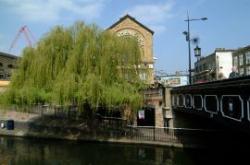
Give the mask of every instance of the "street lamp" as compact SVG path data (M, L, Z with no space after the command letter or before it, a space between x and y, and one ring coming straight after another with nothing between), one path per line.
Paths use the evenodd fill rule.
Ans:
M198 47L198 44L194 49L194 53L196 58L197 58L198 61L201 55L201 49L202 48Z
M204 21L208 19L205 17L197 19L191 19L190 20L189 15L187 11L187 19L183 21L186 21L188 26L188 31L184 31L183 33L186 37L186 41L188 42L188 50L189 66L189 84L191 84L191 51L190 40L191 42L190 35L190 23L188 22L193 21L197 21L201 20Z

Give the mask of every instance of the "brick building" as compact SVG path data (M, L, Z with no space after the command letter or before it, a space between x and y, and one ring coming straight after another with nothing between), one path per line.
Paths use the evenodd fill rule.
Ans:
M13 69L16 68L17 61L18 57L7 53L1 52L0 53L0 92L3 92L9 84L9 80L11 76L12 72Z
M115 23L108 28L107 30L108 30L117 34L117 36L133 36L137 38L141 52L142 57L140 66L138 66L140 69L140 78L145 81L149 84L153 84L154 82L154 69L153 48L153 36L154 32L139 22L134 18L129 15L125 15L124 17L120 18L120 20Z
M17 62L18 57L7 53L1 52L0 53L0 80L9 80L11 76L12 72L13 69L16 68Z

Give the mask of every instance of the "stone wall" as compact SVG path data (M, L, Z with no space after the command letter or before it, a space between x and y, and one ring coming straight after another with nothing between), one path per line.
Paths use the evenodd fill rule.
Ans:
M164 90L164 96L163 100L164 100L163 106L163 110L164 118L165 126L167 126L173 128L174 128L173 119L174 121L173 116L173 114L171 106L171 95L170 90L173 89L169 87L165 87Z
M163 108L162 110L163 107L162 106L158 104L158 105L155 106L155 126L158 127L164 127L163 114Z
M103 142L124 143L137 144L160 145L169 146L184 147L177 138L171 134L162 131L157 133L153 129L141 128L124 126L112 125L115 123L110 123L106 121L102 121L96 120L97 123L93 122L89 125L86 120L69 120L69 119L52 116L43 116L36 114L32 114L20 112L10 111L0 111L0 124L7 120L14 120L14 129L7 129L7 125L3 128L2 126L0 129L0 135L16 136L23 137L49 138L60 139L79 140L94 141ZM161 137L165 137L165 140L158 140L154 137Z
M164 98L162 94L162 88L160 86L156 87L148 88L148 89L144 91L144 95L145 103L146 105L150 105L154 107L155 115L154 119L155 123L155 127L163 127L164 125L163 106L163 102L164 102L163 98Z

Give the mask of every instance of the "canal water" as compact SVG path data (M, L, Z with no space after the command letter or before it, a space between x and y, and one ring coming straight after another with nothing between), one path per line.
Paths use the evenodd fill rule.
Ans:
M100 143L77 141L50 140L46 139L22 138L17 138L2 136L0 136L0 164L3 165L66 165L181 165L204 164L226 164L226 162L240 164L244 157L236 157L236 153L240 156L241 149L237 150L233 149L220 149L216 148L204 149L185 149L166 147L149 146L139 145L126 145L122 144Z

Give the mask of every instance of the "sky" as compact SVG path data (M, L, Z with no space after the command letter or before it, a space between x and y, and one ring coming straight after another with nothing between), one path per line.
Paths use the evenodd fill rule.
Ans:
M190 30L191 38L199 37L199 48L201 46L202 56L206 56L214 52L216 48L236 49L245 46L250 45L250 0L0 0L0 14L1 18L0 33L0 51L14 54L20 56L23 48L28 45L24 36L20 36L10 52L9 49L20 28L26 24L34 37L33 43L35 43L56 25L70 26L76 21L83 21L89 24L94 23L104 30L117 21L127 13L149 28L154 31L153 51L155 59L155 70L170 74L179 71L187 71L188 67L188 45L182 32L187 30L187 22L183 21L187 18L187 11L190 18L196 19L204 17L209 19L205 21L194 21L190 22ZM192 66L196 59L193 54L193 50L196 45L191 45L192 51Z

